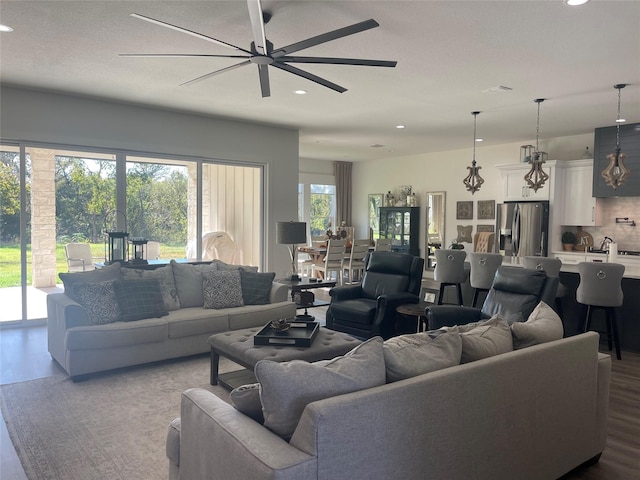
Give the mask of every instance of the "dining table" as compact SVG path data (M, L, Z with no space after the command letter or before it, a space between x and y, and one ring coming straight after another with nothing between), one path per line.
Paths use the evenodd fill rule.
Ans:
M324 263L324 259L326 255L327 251L326 245L322 246L302 246L298 247L298 252L308 254L311 260L314 265L318 265ZM345 259L349 258L352 246L348 245L345 250ZM319 271L314 274L317 278L323 278L322 272ZM370 247L369 251L373 251L373 247Z

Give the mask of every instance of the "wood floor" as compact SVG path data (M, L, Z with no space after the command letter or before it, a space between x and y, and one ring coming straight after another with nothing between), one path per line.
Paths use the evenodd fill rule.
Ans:
M613 360L608 431L606 448L598 464L571 473L563 477L563 480L583 479L588 480L640 480L640 354L623 352L623 361ZM33 327L25 329L0 329L0 383L4 384L63 374L58 366L51 359L46 348L46 327ZM25 480L26 478L9 439L3 418L0 427L0 480ZM323 324L326 307L308 311L315 315Z

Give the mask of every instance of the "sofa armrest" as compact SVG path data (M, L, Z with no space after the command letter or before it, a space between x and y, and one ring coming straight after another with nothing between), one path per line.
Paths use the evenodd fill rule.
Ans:
M268 478L275 478L283 480L303 480L315 478L317 471L317 459L292 446L280 437L242 413L207 390L201 389L189 389L182 394L181 407L180 449L179 463L180 478L218 480L226 480L234 478L246 480L262 480Z
M483 315L480 309L476 308L461 306L437 305L425 307L425 315L427 319L428 330L435 330L445 326L462 325L483 320Z
M597 374L597 384L596 411L597 419L598 437L600 448L600 452L604 450L606 441L607 431L607 426L609 407L609 396L611 373L612 364L610 355L598 353Z
M377 299L376 315L373 321L373 335L378 335L386 339L390 338L396 334L396 327L395 323L396 315L396 308L401 305L408 304L419 303L419 296L408 292L399 292L390 294L380 295Z
M269 303L276 303L283 302L289 300L289 290L287 286L281 283L273 282L272 285L269 298Z
M60 328L68 329L73 327L82 326L87 326L91 325L88 314L82 306L63 293L55 293L47 296L48 324L54 323Z

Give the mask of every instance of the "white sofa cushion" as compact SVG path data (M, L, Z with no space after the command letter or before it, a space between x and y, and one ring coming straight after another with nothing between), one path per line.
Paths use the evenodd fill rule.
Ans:
M562 338L564 333L562 321L556 312L544 302L540 302L529 316L526 322L516 322L511 325L511 330L514 349L524 348L546 342L557 340Z
M462 354L461 363L467 363L484 358L508 352L513 350L513 342L510 328L506 320L498 315L496 315L485 321L481 322L474 328L466 332L460 333L462 344Z
M373 337L343 356L337 357L331 360L312 363L296 360L280 363L267 360L259 361L255 367L255 374L260 386L260 394L265 426L280 436L287 438L292 435L307 404L318 400L382 385L386 382L386 376L381 337Z
M460 364L462 348L461 339L456 327L432 337L428 332L397 336L385 341L383 347L386 369L387 381L392 382Z

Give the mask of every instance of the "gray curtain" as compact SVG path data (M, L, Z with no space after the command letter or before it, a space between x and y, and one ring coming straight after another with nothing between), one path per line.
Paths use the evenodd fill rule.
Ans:
M338 227L343 220L348 227L352 225L352 162L338 162L338 161L334 163L334 172L336 183L336 222Z

